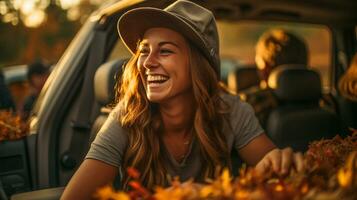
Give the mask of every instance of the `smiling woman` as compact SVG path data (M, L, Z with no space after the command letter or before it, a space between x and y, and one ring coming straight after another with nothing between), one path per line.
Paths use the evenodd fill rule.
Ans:
M218 33L212 12L190 1L180 0L163 9L147 7L134 9L126 13L119 19L118 28L121 39L133 55L126 66L117 92L118 102L92 144L86 158L67 186L61 199L88 199L97 188L113 181L115 176L121 172L122 188L129 189L130 178L124 169L134 167L141 172L140 180L143 185L151 189L158 185L168 186L169 178L177 176L184 181L192 178L198 182L203 182L207 178L212 178L220 167L232 168L230 156L232 150L236 150L246 163L256 167L260 173L271 169L280 174L285 174L291 166L302 171L303 166L301 153L294 154L290 148L279 150L268 138L259 124L251 106L225 91L219 86L220 67Z

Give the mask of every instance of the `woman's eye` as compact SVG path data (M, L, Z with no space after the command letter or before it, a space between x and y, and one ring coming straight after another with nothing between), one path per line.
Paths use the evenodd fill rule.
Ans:
M168 49L162 49L161 48L160 53L166 55L173 53L173 51Z

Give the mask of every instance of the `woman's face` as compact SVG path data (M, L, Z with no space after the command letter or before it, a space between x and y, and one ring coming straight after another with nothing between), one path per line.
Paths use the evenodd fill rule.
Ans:
M137 64L139 68L141 77L145 88L147 97L151 102L162 103L173 98L182 97L192 94L192 85L189 62L189 48L187 43L183 36L173 30L165 28L151 28L146 31L139 47L139 55Z

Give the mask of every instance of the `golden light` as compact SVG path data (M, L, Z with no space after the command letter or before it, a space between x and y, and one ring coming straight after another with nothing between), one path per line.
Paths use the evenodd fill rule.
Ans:
M23 0L14 0L13 2L13 6L15 10L19 10L20 9L22 4L23 4Z
M52 0L36 0L39 1L38 6L40 9L45 9L50 5L51 1Z
M25 15L29 15L30 13L34 11L35 7L35 2L33 0L31 1L24 1L21 5L20 9L21 13Z
M77 6L80 2L82 0L61 0L59 1L61 8L66 9L68 9L72 7Z
M76 21L77 20L81 17L79 8L77 7L72 7L74 8L70 8L67 12L67 18L72 21Z
M5 15L8 11L8 9L5 2L1 1L0 4L0 13L1 15Z
M16 18L15 14L13 13L8 13L3 16L3 21L6 23L12 22L14 18Z
M36 9L38 10L35 10L30 14L24 17L23 21L24 21L25 26L32 28L35 28L39 26L45 21L46 17L46 13L42 10Z
M13 19L12 17L11 23L13 26L17 25L19 22L19 18L18 17L14 17Z

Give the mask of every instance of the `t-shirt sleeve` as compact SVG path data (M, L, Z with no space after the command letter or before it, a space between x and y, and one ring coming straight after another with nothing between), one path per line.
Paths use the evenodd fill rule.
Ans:
M122 162L123 155L127 146L128 139L125 131L120 125L118 121L116 116L117 116L115 111L112 111L109 115L107 119L99 131L95 139L92 143L90 148L85 158L86 159L93 159L101 161L116 167L120 167Z
M254 110L251 105L238 99L235 102L234 100L232 118L231 117L232 122L232 126L234 134L234 147L238 150L246 145L255 138L263 133L264 133L264 131L255 115Z

